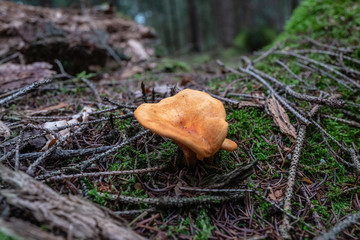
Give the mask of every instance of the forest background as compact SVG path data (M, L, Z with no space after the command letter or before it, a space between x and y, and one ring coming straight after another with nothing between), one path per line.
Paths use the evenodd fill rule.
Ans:
M66 0L25 0L23 1L13 1L38 6L57 8L63 8L67 7L76 8L88 7L97 5L101 6L110 5L114 7L119 15L125 16L132 19L141 24L150 26L156 30L157 40L156 55L181 55L196 52L211 52L215 53L224 48L229 48L228 55L236 55L254 51L272 42L279 33L281 33L286 22L290 17L293 11L302 0L254 0L250 1L228 0L158 0L154 1L140 0L113 0L109 1L93 0L74 1Z

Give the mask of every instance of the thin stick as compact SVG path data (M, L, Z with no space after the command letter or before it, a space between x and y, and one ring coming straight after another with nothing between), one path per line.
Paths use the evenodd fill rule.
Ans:
M19 167L19 152L23 139L24 133L24 129L21 129L20 132L18 140L16 145L15 160L15 171L18 171Z
M274 45L274 46L269 49L269 50L265 52L260 56L252 61L254 63L256 63L260 61L265 58L273 52L275 51L278 46L279 45Z
M353 121L340 118L335 117L330 115L325 114L321 115L326 118L328 118L334 120L338 122L344 123L354 127L360 128L360 123Z
M41 176L41 178L35 178L40 180L49 181L57 181L67 179L77 178L88 177L93 177L108 176L125 175L129 175L147 173L152 172L163 169L165 167L162 166L158 167L154 167L143 169L128 170L120 171L103 172L85 173L67 175L53 176L46 178L46 176Z
M131 142L136 140L142 136L150 132L149 130L145 130L132 137L118 145L114 147L99 155L85 161L80 165L81 169L81 171L84 171L89 165L95 161L97 161L112 153L125 146Z
M349 47L344 48L342 47L337 47L330 45L322 43L314 39L307 37L305 37L307 41L308 41L318 46L323 47L325 48L334 50L344 52L350 52L354 49L358 49L358 47L349 48Z
M303 83L308 87L312 89L313 89L315 88L311 86L305 81L293 72L286 64L279 60L276 60L276 63L280 64L284 69L285 67L285 71L286 69L294 78Z
M354 80L343 74L329 65L306 57L300 55L292 52L279 51L275 51L272 53L276 54L290 56L292 56L314 64L322 66L323 68L335 73L336 74L341 77L350 82L355 86L358 88L360 88L360 84L359 84Z
M326 99L307 95L298 93L293 90L288 86L283 83L282 83L273 77L262 72L253 67L250 67L250 70L257 74L270 80L285 90L285 92L298 99L303 100L314 103L320 104L327 105L332 107L341 108L345 106L345 102L343 100L333 99Z
M12 149L12 150L3 155L0 159L0 164L3 160L4 161L8 158L12 156L12 155L16 153L16 149Z
M13 100L18 97L25 95L29 92L33 90L34 89L47 84L51 83L53 80L54 79L50 78L42 81L36 82L26 87L25 87L17 92L10 96L0 100L0 105L4 105L4 104Z
M135 204L142 204L140 203L152 205L160 208L169 207L181 207L189 205L202 205L206 204L217 203L220 201L233 201L241 198L244 196L241 194L235 194L228 196L211 196L191 197L182 198L174 197L168 197L154 198L156 197L146 198L136 197L121 195L115 195L107 194L108 197L113 200L117 200L123 202Z
M89 87L92 91L95 96L97 102L99 107L102 107L103 106L102 99L100 96L100 95L97 89L91 81L85 78L81 78L82 81L89 86Z
M254 77L260 81L265 87L269 89L270 92L274 94L278 101L282 103L285 108L286 108L302 121L303 123L308 124L310 123L309 120L308 120L293 108L285 101L284 100L265 80L258 75L247 69L242 68L238 68L242 71ZM224 67L228 70L236 74L240 75L242 74L238 71L232 68L226 66L219 60L217 60L217 62L220 66Z
M307 66L308 62L300 60L298 61L300 62L294 62L295 64L299 66L307 69L314 72L319 73L320 71L320 74L328 77L332 79L349 90L353 92L355 92L355 90L350 87L346 82L336 77L335 77L327 72L321 69L314 65Z
M128 105L115 102L111 100L106 97L102 98L105 100L103 101L106 101L114 105L119 107L120 108L136 109L138 107L136 106Z
M320 230L324 228L323 227L320 222L319 220L320 218L319 214L317 212L306 191L306 188L303 184L303 188L302 186L301 190L306 200L310 207L311 210L312 208L312 213L314 220L315 221L317 225Z
M336 235L337 235L342 232L347 228L353 224L360 220L360 211L356 213L349 216L342 221L338 223L328 231L316 238L316 240L327 240L336 239Z
M54 151L55 151L57 147L65 143L68 139L76 134L82 130L85 126L82 126L73 133L70 134L60 140L59 138L56 142L56 143L43 153L43 155L36 159L29 167L26 172L27 174L32 175L33 175L34 171L34 168L38 165L47 157Z
M306 131L306 125L301 125L297 136L296 144L289 172L289 176L288 180L287 185L284 202L284 210L290 213L291 209L291 199L293 195L293 187L295 183L297 165L298 163L301 151L305 137ZM283 222L283 223L280 227L280 232L282 236L286 239L290 239L291 238L289 234L290 223L289 220L288 215L284 215Z
M339 54L334 52L322 50L313 49L310 49L306 50L293 50L294 52L299 53L317 53L329 55L338 57L339 55ZM344 55L343 58L347 60L351 61L355 63L360 64L360 60L358 60L354 58L352 58L348 56Z
M72 128L78 126L86 125L96 123L110 120L110 117L106 117L108 118L103 118L89 121L85 122L76 123L72 124L70 124L54 129L54 131L59 131L63 130L67 128ZM134 116L134 114L133 113L129 113L124 115L116 116L112 117L112 119L121 119L128 118Z

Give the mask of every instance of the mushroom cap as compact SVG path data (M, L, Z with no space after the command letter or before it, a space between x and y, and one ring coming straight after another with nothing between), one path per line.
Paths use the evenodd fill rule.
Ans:
M223 104L218 100L203 92L189 89L185 89L173 96L166 98L155 104L143 103L135 110L134 115L141 125L155 133L161 136L171 138L181 146L185 146L195 152L198 159L202 161L204 157L209 157L215 154L221 148L234 150L234 145L231 145L230 142L224 141L227 134L228 124L225 120L226 114Z

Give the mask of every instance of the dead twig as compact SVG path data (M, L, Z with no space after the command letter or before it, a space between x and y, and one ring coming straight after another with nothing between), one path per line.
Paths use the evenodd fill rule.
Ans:
M308 124L310 123L309 120L308 120L293 108L286 102L284 100L264 79L255 73L246 69L240 67L239 69L243 72L244 72L254 77L258 80L272 93L273 93L277 100L282 103L285 108L286 108L302 121L303 123ZM236 70L226 66L219 60L217 60L217 63L232 72L236 74L240 74L241 76L240 72L236 71Z
M327 240L336 239L336 235L337 235L342 232L347 228L353 224L360 220L360 212L356 212L358 213L352 214L344 219L344 220L336 224L336 225L326 232L317 237L316 240Z
M307 49L305 50L292 50L293 52L298 53L317 53L329 55L338 57L339 55L339 53L324 50L312 49ZM344 55L343 54L343 58L347 60L351 61L355 63L360 64L360 60Z
M72 195L62 196L55 192L48 186L35 180L31 177L21 171L15 172L0 164L0 177L2 181L12 186L12 190L1 189L0 194L8 204L17 208L20 214L29 216L38 222L47 224L47 226L57 229L68 238L85 239L111 239L115 240L134 239L144 239L127 227L126 221L120 218L105 208L99 207L89 201ZM16 229L16 233L23 231L23 229ZM33 222L31 224L36 226Z
M302 56L293 52L279 51L274 51L273 54L284 55L288 56L292 56L305 61L307 62L311 62L312 63L320 66L327 70L328 70L336 74L351 83L358 88L360 88L360 84L355 81L355 80L343 74L329 65L309 58L308 57Z
M316 90L316 88L317 87L311 86L305 81L294 73L286 64L279 60L276 60L276 63L280 64L283 68L289 72L292 76L300 82L304 84L311 90Z
M102 98L105 100L103 101L106 101L120 108L136 109L138 107L136 106L129 105L118 103L109 99L106 97Z
M322 47L333 50L343 52L347 52L345 53L351 52L355 49L357 49L360 47L345 47L347 48L333 46L328 44L322 43L316 40L306 36L305 39L310 42L317 46Z
M278 46L279 45L275 45L272 47L257 58L252 61L254 63L256 63L262 60L275 51Z
M110 149L105 152L87 160L81 163L80 167L82 172L83 171L90 165L90 164L103 158L112 153L125 146L131 142L136 140L151 131L147 130L145 130L132 137L118 145Z
M32 83L32 84L23 88L12 95L0 100L0 106L10 102L15 99L21 96L25 95L29 92L41 86L46 85L52 82L53 80L53 78L49 78L42 81Z
M360 128L360 123L357 122L344 119L335 117L327 114L322 114L323 117L334 120L338 122L344 123L354 127Z
M291 199L293 195L293 187L295 183L295 181L297 166L299 159L301 151L305 137L306 131L306 125L301 125L299 130L297 136L296 144L293 156L291 162L290 170L289 171L289 175L284 201L284 210L288 212L292 211L291 210ZM280 227L280 232L282 236L286 239L290 239L291 238L289 234L290 224L289 220L288 215L284 215L283 222L281 226Z
M117 171L105 172L85 173L66 175L52 176L46 177L48 176L42 176L36 177L36 179L46 181L58 181L66 179L78 178L89 177L112 176L121 175L130 175L146 173L152 172L160 170L164 168L165 167L162 166L158 167L152 167L144 169L137 169L131 170Z
M23 138L24 134L24 129L21 129L20 132L16 146L15 153L15 171L18 171L19 167L19 155L20 155L19 153Z
M244 197L242 194L235 194L228 196L206 196L204 195L200 197L192 197L180 198L176 197L146 198L136 197L121 195L116 195L106 194L110 199L133 204L148 204L160 208L178 207L179 208L190 205L199 205L214 204L219 202L228 201L234 201Z
M342 100L334 99L326 99L318 97L311 96L298 93L293 90L288 86L283 83L282 83L273 77L262 72L258 70L253 67L250 67L250 70L259 75L270 80L274 83L282 88L285 92L294 97L298 99L303 100L314 103L326 105L331 107L340 108L344 107L346 103Z
M56 143L53 145L47 150L38 158L30 165L26 172L27 174L32 175L33 175L34 171L34 168L38 165L47 157L58 147L62 145L71 137L72 137L79 132L83 130L85 126L83 126L68 135L60 139L57 139Z

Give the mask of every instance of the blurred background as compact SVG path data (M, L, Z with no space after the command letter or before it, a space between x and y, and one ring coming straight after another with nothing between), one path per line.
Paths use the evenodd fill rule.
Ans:
M84 0L80 1L66 0L24 0L14 2L46 7L57 8L72 7L70 8L92 7L94 6L105 7L109 6L120 15L124 16L144 25L152 27L155 31L157 37L155 49L157 55L161 56L168 55L177 56L197 52L215 52L226 48L231 50L231 52L242 53L252 52L272 42L277 35L281 32L287 20L301 0L187 0L158 0L154 1L144 0L113 0L109 1L93 0Z

